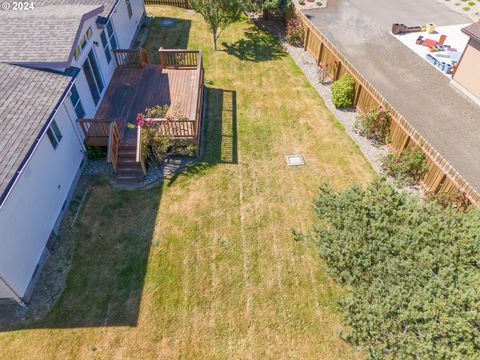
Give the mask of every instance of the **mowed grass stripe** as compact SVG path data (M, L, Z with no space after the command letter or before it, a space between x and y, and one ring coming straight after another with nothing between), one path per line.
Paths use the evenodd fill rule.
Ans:
M26 354L37 359L73 358L128 359L234 359L245 358L349 359L361 357L338 337L342 328L335 302L343 292L327 276L314 244L307 241L293 242L289 228L306 229L312 218L310 204L320 180L331 179L336 186L343 187L354 181L366 182L374 175L366 160L325 107L321 99L274 37L245 22L238 23L226 30L220 41L220 51L212 51L210 36L201 18L185 10L168 7L148 7L149 14L154 15L153 28L146 45L151 55L155 49L184 46L203 49L207 90L206 141L202 163L191 168L182 176L152 189L132 192L117 192L101 181L94 184L77 230L63 236L75 236L76 246L71 273L62 299L45 320L22 330L0 333L0 357L9 359L24 358ZM284 155L303 152L308 162L305 168L286 168ZM177 27L159 28L159 17L177 18ZM232 114L234 93L236 97L236 127Z

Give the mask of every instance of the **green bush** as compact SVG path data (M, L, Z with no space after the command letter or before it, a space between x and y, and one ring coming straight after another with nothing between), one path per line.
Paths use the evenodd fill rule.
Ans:
M90 159L94 159L103 158L107 156L107 152L106 148L100 147L90 146L86 146L86 150L85 152L86 156Z
M369 139L378 144L384 144L390 139L391 116L389 112L384 110L382 107L378 109L373 109L369 112L365 114L360 114L358 115L354 125L355 130L359 132L363 136Z
M333 105L337 108L344 108L352 106L353 104L355 89L355 82L353 78L349 75L345 74L338 80L334 82L331 88L332 98Z
M382 158L382 167L386 174L398 180L410 182L420 180L422 177L428 170L428 168L425 154L420 149L413 148L409 149L405 149L399 154L395 153L391 153Z
M475 209L462 213L451 207L443 210L433 203L422 204L417 197L398 191L383 179L376 179L365 190L356 185L342 192L336 192L329 184L322 184L314 205L317 221L312 233L318 244L321 257L326 261L330 273L340 282L348 285L349 292L340 302L349 331L346 338L355 345L365 346L368 350L370 359L475 359L480 352L480 257L480 213Z

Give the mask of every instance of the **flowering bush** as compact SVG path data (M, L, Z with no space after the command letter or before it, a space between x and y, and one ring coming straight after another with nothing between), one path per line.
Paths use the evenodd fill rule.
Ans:
M421 179L423 175L427 172L428 168L425 155L422 150L414 148L410 149L404 149L400 154L392 153L385 156L382 160L382 166L386 174L398 180L408 182L417 181Z
M359 114L354 125L356 131L367 138L379 144L384 144L389 141L390 134L391 120L391 114L382 107L377 109L373 109L369 112L365 114Z
M304 34L305 32L303 26L298 19L292 18L287 23L287 32L286 41L291 45L297 46L301 46L303 44L304 38Z
M128 125L134 128L138 126L142 132L142 151L146 158L148 163L158 167L162 166L167 157L174 155L194 156L197 151L197 146L188 140L175 138L170 135L165 130L169 125L169 123L180 120L186 119L180 112L178 108L174 109L172 114L166 115L169 109L169 105L162 106L158 105L151 108L147 108L144 113L139 113L136 118L136 125Z

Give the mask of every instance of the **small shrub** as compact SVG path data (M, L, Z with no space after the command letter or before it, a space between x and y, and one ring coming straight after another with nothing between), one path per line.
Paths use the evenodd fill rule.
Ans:
M90 146L86 146L86 150L85 152L86 156L90 159L95 159L102 158L106 157L107 153L106 149L101 147Z
M332 98L333 105L337 108L346 108L352 106L353 104L355 88L355 82L353 78L349 75L345 74L338 80L334 82L331 88Z
M303 26L299 20L295 18L291 18L287 23L287 32L286 41L291 45L297 46L301 46L302 43L303 45L304 38L304 34L305 32Z
M355 130L367 138L377 143L384 144L390 139L391 116L389 112L380 107L380 108L371 110L367 113L358 115L354 125Z
M425 155L420 149L414 149L405 149L399 154L395 153L391 153L385 156L382 160L382 166L386 174L398 180L407 182L418 181L427 172L428 168Z
M436 193L432 192L426 194L427 196L427 200L435 203L444 209L450 206L454 206L461 210L466 210L471 204L464 192L458 192L448 193L440 191Z

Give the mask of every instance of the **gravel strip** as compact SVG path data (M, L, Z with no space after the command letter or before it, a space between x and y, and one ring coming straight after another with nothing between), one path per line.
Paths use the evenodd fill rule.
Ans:
M371 141L357 133L354 129L354 123L358 113L353 109L339 110L333 104L331 98L331 83L321 84L318 78L318 68L315 60L311 54L303 50L303 48L292 46L285 42L283 42L286 49L290 55L301 69L312 85L317 91L323 99L327 107L335 116L343 126L349 135L359 147L375 171L380 174L382 173L380 159L389 152L385 146L374 146Z

